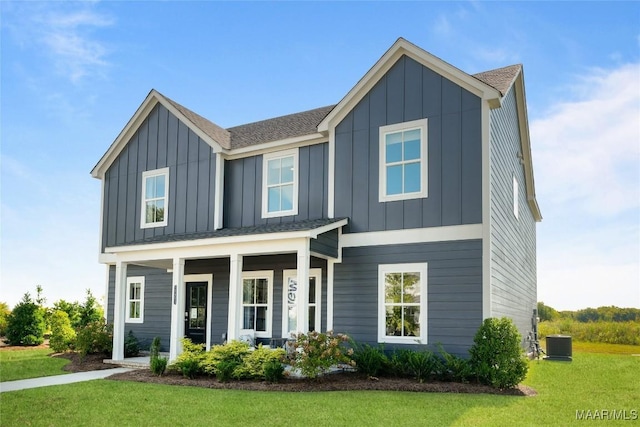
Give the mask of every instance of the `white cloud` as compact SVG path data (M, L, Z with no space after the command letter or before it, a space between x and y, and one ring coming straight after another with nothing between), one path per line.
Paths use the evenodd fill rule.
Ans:
M16 5L8 10L4 25L11 30L13 37L24 47L28 47L40 52L51 60L56 71L73 83L78 83L90 76L103 76L109 65L107 58L110 50L106 43L94 34L97 30L115 25L114 19L109 16L95 11L96 4L91 2L77 3L62 3L50 2L45 4L37 3L27 3Z
M559 103L541 118L531 122L531 134L535 149L534 158L536 163L538 192L548 204L560 205L571 203L574 212L587 212L592 215L605 216L615 215L640 207L640 64L628 64L610 72L597 70L579 79L577 85L570 89L572 96L577 96L577 100Z
M565 90L569 99L552 106L542 117L532 120L530 127L538 198L545 220L539 227L538 240L538 298L554 308L571 309L609 305L640 307L640 64L627 64L611 70L594 70L576 79L576 83Z

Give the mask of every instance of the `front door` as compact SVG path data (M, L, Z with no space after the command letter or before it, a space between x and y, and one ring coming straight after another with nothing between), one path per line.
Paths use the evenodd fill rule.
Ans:
M187 282L186 288L185 327L185 336L190 339L193 343L206 343L206 337L207 301L207 282Z

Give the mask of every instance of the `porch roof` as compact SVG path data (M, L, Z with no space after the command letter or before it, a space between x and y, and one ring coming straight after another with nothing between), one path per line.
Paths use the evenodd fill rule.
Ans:
M317 235L341 226L339 224L347 218L326 218L324 219L319 219L279 223L280 224L264 224L255 226L235 228L224 228L219 230L195 233L190 233L163 235L150 237L139 241L113 246L113 248L124 246L132 246L159 243L180 242L207 239L224 238L244 236L311 231L317 230Z

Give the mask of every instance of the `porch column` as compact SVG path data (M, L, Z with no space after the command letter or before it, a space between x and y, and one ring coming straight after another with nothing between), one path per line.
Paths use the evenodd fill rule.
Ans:
M239 310L239 302L241 297L240 293L242 288L242 282L243 256L238 254L231 254L230 259L229 293L228 310L228 316L227 339L228 342L239 338L240 322L242 314Z
M333 323L334 301L334 269L335 261L330 258L327 262L327 318L326 331L333 331Z
M184 268L185 260L182 258L173 258L172 284L173 282L171 298L172 303L171 308L171 327L169 349L169 361L173 361L182 351L181 339L184 335L185 286L184 285Z
M297 283L298 287L297 292L297 302L296 306L297 312L296 333L308 333L309 321L308 317L309 313L309 277L310 253L309 240L305 239L304 243L300 247L297 252ZM316 284L317 286L321 284Z
M113 338L112 359L121 361L124 360L125 315L125 309L126 305L125 300L127 292L126 288L127 276L127 264L117 260L115 268L115 286L114 307L113 330Z

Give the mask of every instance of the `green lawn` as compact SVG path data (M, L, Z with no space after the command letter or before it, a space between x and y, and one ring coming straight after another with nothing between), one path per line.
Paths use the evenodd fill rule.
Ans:
M53 352L47 348L30 349L26 348L17 350L0 350L0 381L7 381L55 375L66 374L61 368L70 362L66 359L56 358L52 358L47 356Z
M640 353L640 347L633 347L621 354L574 352L574 362L532 361L526 383L540 393L534 397L518 397L487 395L438 394L401 392L328 392L306 393L256 392L229 390L218 390L103 380L6 393L2 393L2 413L0 425L47 425L56 426L79 425L103 426L172 425L248 425L252 424L326 426L342 425L357 426L399 425L468 426L527 426L580 424L586 421L576 420L576 410L625 411L630 418L633 410L640 411L640 380L640 358L629 353ZM605 423L629 425L629 421L620 420Z

